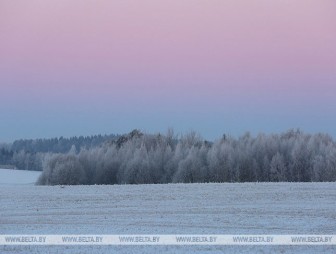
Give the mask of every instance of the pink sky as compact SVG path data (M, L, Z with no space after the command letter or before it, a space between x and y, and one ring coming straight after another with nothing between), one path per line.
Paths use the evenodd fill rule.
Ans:
M172 0L168 1L146 0L139 1L121 0L110 1L106 0L1 0L0 8L0 94L3 105L1 111L11 110L12 117L7 121L13 124L24 115L31 115L35 122L40 120L33 115L38 111L55 112L57 120L65 118L76 131L76 119L71 120L71 109L82 114L83 122L78 128L78 133L62 128L63 134L51 128L44 133L27 133L26 136L41 135L69 135L93 132L122 132L138 126L150 130L160 130L169 126L182 130L192 128L200 131L206 136L212 137L225 131L238 134L245 130L260 131L279 131L275 124L260 120L275 114L281 117L280 128L298 127L309 130L331 131L336 129L335 122L330 120L334 115L336 87L336 2L332 0L251 0ZM114 119L116 114L124 116L124 124L97 119L97 111ZM240 122L235 116L240 114L248 116L255 113L258 117L258 124L246 120ZM0 140L21 137L21 133L11 132L8 128L8 135L0 136ZM155 123L162 111L168 119L161 127ZM319 119L321 125L310 126L310 112ZM97 121L97 129L85 129L85 122ZM144 123L134 111L147 117ZM205 116L198 119L197 113L202 111ZM194 115L191 119L182 116L187 114ZM216 122L218 118L227 120Z

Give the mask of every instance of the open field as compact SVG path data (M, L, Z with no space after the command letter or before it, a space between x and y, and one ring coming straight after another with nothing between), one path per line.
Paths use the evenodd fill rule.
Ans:
M0 184L0 234L336 234L336 183L255 183L233 184L183 184L149 185L85 186L52 186L17 185L11 184ZM191 252L198 250L203 253L218 252L238 253L251 251L264 253L275 252L282 253L303 252L314 253L318 252L336 253L336 246L263 246L259 247L245 246L146 246L139 247L125 246L107 246L0 246L0 253L43 253L47 252L58 253L109 253L115 251L124 253Z
M41 173L42 172L34 171L19 170L11 169L0 169L0 186L3 185L32 185L34 184Z

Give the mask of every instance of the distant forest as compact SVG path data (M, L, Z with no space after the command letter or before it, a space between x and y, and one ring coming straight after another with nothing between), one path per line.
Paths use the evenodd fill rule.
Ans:
M38 185L115 184L135 184L229 182L304 182L336 181L336 143L331 136L324 134L307 134L299 130L290 130L281 134L260 134L255 137L247 133L240 137L236 138L226 135L213 142L206 141L194 131L183 135L175 135L171 129L165 134L145 134L137 129L128 134L122 135L114 135L36 140L23 140L17 141L0 149L0 165L14 165L19 169L43 171L38 181Z
M42 163L45 157L51 154L65 154L72 150L78 152L82 149L90 149L99 146L107 141L112 141L117 139L118 135L96 135L83 137L85 136L67 138L59 137L61 138L19 140L15 141L11 144L4 144L0 145L0 166L11 166L23 170L29 170L42 171L43 169Z

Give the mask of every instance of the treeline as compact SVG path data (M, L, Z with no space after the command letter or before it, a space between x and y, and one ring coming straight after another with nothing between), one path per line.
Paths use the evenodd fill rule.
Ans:
M171 130L165 135L158 134L154 135L146 134L136 131L121 137L115 142L106 143L102 146L89 149L82 149L79 153L57 154L50 155L45 162L42 174L38 181L39 185L96 184L133 184L166 183L223 182L290 181L288 182L336 181L336 143L329 135L323 134L310 135L298 130L291 130L285 133L270 135L263 134L253 137L248 133L238 138L226 136L212 143L204 140L194 132L177 138Z
M17 169L28 170L42 171L44 157L49 158L51 154L65 154L70 151L75 152L79 152L82 148L89 149L102 145L102 143L115 140L120 136L114 135L96 135L84 137L85 136L67 138L59 137L61 138L43 139L39 139L19 140L15 141L11 144L1 145L0 150L0 165L11 165L17 168Z
M11 150L11 148L1 148L0 151L0 168L5 167L11 167L23 170L29 170L42 171L42 162L45 155L44 153L33 153L24 150L16 151Z
M65 138L64 137L48 139L36 139L20 140L14 141L11 147L11 150L16 151L25 151L33 153L66 153L74 146L78 151L83 148L89 149L100 145L106 141L115 140L119 137L116 135L94 135L92 136L88 136L84 137L84 136Z

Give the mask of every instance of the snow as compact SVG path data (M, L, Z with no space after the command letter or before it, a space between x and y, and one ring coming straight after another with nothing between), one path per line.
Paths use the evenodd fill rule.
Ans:
M19 171L23 175L14 177L1 170L6 179L1 177L0 194L0 234L336 234L336 183L280 183L192 184L141 185L87 186L35 186L31 184L38 177L37 172ZM336 246L144 246L0 246L0 253L109 253L113 252L124 253L223 253L248 253L252 252L273 253L290 253L297 252L314 253L318 252L336 253ZM9 170L13 174L20 173Z
M37 180L41 172L35 171L18 170L10 169L0 169L0 186L3 185L33 185Z

